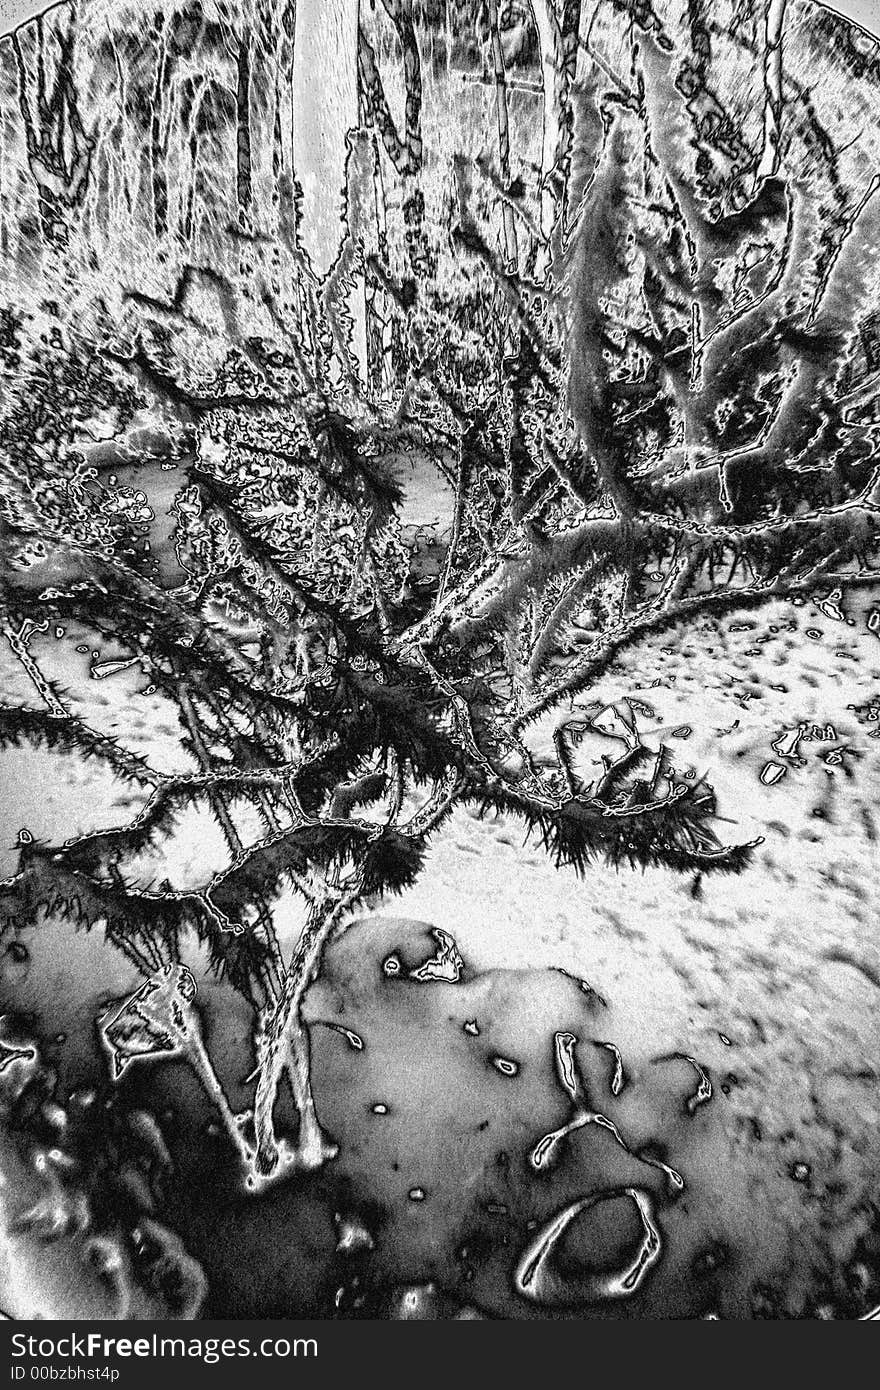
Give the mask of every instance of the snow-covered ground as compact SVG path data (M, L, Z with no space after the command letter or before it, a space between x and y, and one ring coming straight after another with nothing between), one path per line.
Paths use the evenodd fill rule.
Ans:
M678 1051L694 1056L713 1077L714 1097L698 1130L682 1126L670 1158L688 1174L694 1210L725 1228L736 1252L738 1284L779 1265L796 1284L809 1284L816 1270L843 1260L855 1237L876 1216L880 1106L880 939L877 932L877 790L880 785L880 644L860 611L851 627L813 606L774 605L646 645L631 653L591 696L633 697L653 711L638 718L643 730L659 726L680 770L693 766L716 786L725 841L762 839L752 868L738 878L705 878L694 898L691 881L662 870L620 874L598 865L583 880L550 866L539 847L523 846L517 825L477 823L461 813L435 847L426 873L397 910L453 931L466 960L479 969L561 967L586 979L609 1003L601 1025L650 1094L651 1057ZM778 755L771 744L804 724L796 759ZM773 786L759 780L769 761L786 770ZM626 1118L626 1103L609 1113Z
M855 1316L873 1297L878 1188L880 944L875 923L880 649L865 606L838 617L835 604L774 604L644 643L619 661L590 699L629 701L644 739L668 743L680 774L705 775L717 790L722 839L761 841L744 875L694 880L663 871L617 873L598 864L583 879L554 865L511 819L481 821L461 811L437 839L418 885L337 940L310 1001L319 1111L341 1146L333 1181L383 1212L369 1277L380 1285L431 1280L497 1315L526 1316L555 1310L526 1302L512 1290L512 1266L530 1230L585 1192L638 1184L653 1194L665 1255L635 1300L598 1306L595 1315ZM54 1027L82 1058L101 1002L134 986L130 971L93 934L88 940L56 925L20 934L30 960L3 957L4 993L41 1012L52 997ZM3 844L11 848L21 827L45 837L128 818L137 795L103 783L96 771L21 750L4 757ZM96 658L76 632L34 639L47 671L76 676L94 726L119 732L167 768L180 763L173 718L135 667L99 681L79 679ZM553 1178L531 1172L527 1159L541 1135L566 1122L571 1106L554 1065L554 1035L570 1031L594 1109L615 1125L629 1155L606 1126L585 1124L568 1138ZM587 1213L574 1263L616 1259L638 1236L624 1198ZM405 968L432 955L427 923L453 934L466 966L460 982L425 984L383 976L380 963L396 951ZM216 1062L233 1092L249 1070L248 1020L244 1015L216 1022ZM209 821L199 821L179 837L174 877L222 860L222 844ZM253 1240L275 1202L295 1222L296 1186L286 1197L234 1205L240 1241ZM276 1291L227 1292L226 1308L279 1297ZM661 1158L685 1179L681 1195L643 1157ZM618 1048L626 1083L615 1095L610 1085L613 1053L598 1042ZM10 696L27 697L19 672L4 664ZM218 1250L209 1240L197 1253L210 1272ZM693 1103L702 1072L711 1084L712 1098ZM364 1048L352 1048L341 1027L362 1037ZM599 748L586 741L583 770ZM483 1254L467 1256L468 1232ZM549 723L532 736L549 744Z

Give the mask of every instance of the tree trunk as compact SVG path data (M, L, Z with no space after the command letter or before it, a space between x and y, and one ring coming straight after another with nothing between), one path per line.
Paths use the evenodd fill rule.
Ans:
M390 297L383 285L374 276L368 284L366 302L366 317L369 381L372 389L379 394L389 396L394 382L393 357L393 313ZM374 131L372 140L373 188L379 260L384 263L387 253L387 222L384 187L378 141Z
M562 169L567 153L568 107L568 77L562 29L554 7L554 0L530 0L538 37L543 90L540 221L542 243L538 250L535 271L539 283L544 280L549 269L552 237L560 208Z
M345 200L348 133L359 125L358 76L358 22L359 0L299 0L296 7L292 72L293 129L292 140L294 174L301 190L300 242L317 276L323 279L337 258L347 231ZM352 331L351 351L358 364L361 381L367 380L365 285L359 275L348 296Z
M764 122L762 151L756 175L756 182L775 176L778 170L780 155L779 147L783 106L782 85L782 45L786 0L766 0L764 70Z
M157 240L161 240L166 234L168 222L168 191L162 134L163 93L167 78L168 56L165 30L166 18L163 14L157 24L158 61L151 105L150 128L150 162L152 185L154 230Z
M12 35L12 47L17 73L19 111L23 124L29 169L36 185L41 229L45 242L60 245L66 241L68 218L73 209L82 207L88 185L94 140L86 134L79 115L76 90L73 79L73 29L57 38L59 50L51 93L47 92L44 47L44 31L41 18L36 20L36 115L32 114L28 93L28 77L23 53L17 33Z
M361 26L359 36L359 71L365 115L379 135L386 153L402 181L403 211L405 226L405 241L410 262L417 274L421 268L425 253L423 192L417 180L423 161L423 146L421 121L422 93L421 57L412 16L412 0L382 0L383 7L394 26L402 49L405 90L405 111L403 136L399 133L387 101L374 50Z
M343 205L348 132L358 126L357 44L359 0L297 0L293 60L293 148L294 170L302 191L301 241L318 276L323 276L335 260L344 235Z
M421 126L422 87L421 60L412 15L412 0L383 0L383 6L396 29L403 53L405 92L405 130L404 137L408 158L408 172L412 174L421 169L423 153Z
M245 220L250 211L252 199L250 100L250 33L244 28L239 42L236 61L236 190L239 218Z
M509 119L505 65L500 33L497 0L488 0L488 12L491 35L491 45L495 82L499 172L502 188L507 192L511 182L510 161ZM503 244L505 268L509 273L518 270L518 238L514 210L506 201L502 206L503 229Z

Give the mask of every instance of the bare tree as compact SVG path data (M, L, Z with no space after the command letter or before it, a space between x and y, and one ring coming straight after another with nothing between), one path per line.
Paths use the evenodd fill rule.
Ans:
M34 923L46 908L102 930L141 972L157 1015L141 1053L168 1055L150 1037L189 1057L215 1102L251 1186L277 1179L289 1166L316 1167L334 1153L312 1096L304 999L331 934L345 929L356 906L414 881L431 838L457 805L515 814L561 864L663 865L692 875L743 870L751 847L719 842L712 787L678 770L666 749L649 751L633 727L597 772L578 758L578 737L602 722L596 707L572 708L624 649L655 633L775 596L836 592L877 582L878 463L843 382L853 338L870 300L880 178L852 191L846 225L828 253L805 191L777 165L742 202L737 174L716 178L709 201L691 139L692 98L678 86L675 49L643 10L630 27L630 80L596 85L595 147L579 152L591 170L563 232L552 176L563 160L562 111L545 112L540 245L552 258L541 284L495 243L495 201L481 196L479 160L451 158L456 198L443 277L425 274L404 244L385 256L371 212L375 173L369 134L349 136L344 227L326 271L315 266L289 230L276 242L239 226L228 233L249 255L237 278L201 261L184 265L168 298L129 286L92 341L72 329L48 352L37 334L19 363L0 433L7 464L1 518L11 558L2 588L3 627L39 703L0 711L1 737L100 759L144 796L130 824L48 845L22 840L17 871L0 888L3 922ZM30 645L41 624L75 619L122 645L175 706L192 769L171 777L90 727L42 672ZM108 478L89 476L75 456L82 412L115 410L122 431L138 406L162 417L188 458L173 543L184 581L163 587L150 567L143 519ZM192 939L252 1011L256 1065L249 1104L240 1112L226 1099L203 1043L181 955ZM192 888L133 880L134 856L160 851L187 806L205 807L223 831L228 860ZM401 457L448 482L454 497L438 566L427 572L403 543ZM375 390L356 371L349 291L367 266L381 283L400 349ZM406 132L383 147L403 178L430 154L416 137L415 59L410 59ZM559 13L543 6L544 107L562 105ZM56 579L42 588L20 558L37 539L53 547ZM275 907L283 894L299 904L299 934L282 946ZM299 1119L295 1139L280 1133L280 1099L288 1087ZM406 52L413 20L409 5L387 5ZM124 1062L128 1021L104 1035ZM534 732L547 719L552 756Z
M489 0L488 9L492 57L496 90L496 115L498 134L498 160L500 180L505 193L509 192L511 179L509 118L503 48L499 24L498 6L495 0ZM517 271L519 257L516 218L509 201L505 200L502 213L503 219L505 269Z
M775 176L779 170L781 128L783 101L782 65L783 59L783 32L787 0L768 0L766 7L765 30L765 51L763 77L764 83L764 142L757 172L758 179Z
M33 83L28 78L23 36L20 31L13 32L11 41L18 72L18 96L25 137L28 164L38 191L41 224L45 239L52 242L64 237L69 216L82 205L88 182L94 139L84 130L73 80L72 63L75 32L73 19L60 31L54 27L48 32L40 15L34 23L32 45L35 50ZM51 77L47 71L50 62L55 70ZM28 95L33 85L33 96Z

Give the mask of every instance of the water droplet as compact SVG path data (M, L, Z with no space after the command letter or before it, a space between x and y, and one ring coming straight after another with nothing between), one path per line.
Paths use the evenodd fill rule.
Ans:
M786 768L775 762L769 761L763 767L760 774L760 780L762 784L769 786L774 785L784 778L787 772Z
M97 680L103 680L130 668L138 663L139 657L124 659L110 660L93 664L90 669L91 678Z
M433 1320L439 1318L439 1300L438 1291L434 1283L404 1286L394 1291L391 1298L388 1316L390 1320Z
M31 1061L36 1059L36 1050L32 1047L18 1047L0 1040L0 1074L16 1062Z
M356 1051L363 1051L365 1046L364 1042L361 1036L352 1030L334 1022L323 1020L318 1020L319 1023L344 1037L352 1049Z
M408 972L411 978L421 982L437 981L449 983L458 983L464 967L464 963L453 937L442 929L433 928L431 934L438 946L437 953L420 966Z
M374 1238L358 1215L337 1213L333 1216L337 1237L336 1252L347 1255L354 1255L373 1250L375 1246Z
M644 1189L628 1187L595 1193L576 1200L547 1222L524 1252L517 1267L514 1280L517 1293L531 1302L550 1308L562 1308L633 1296L662 1255L662 1240L654 1219L651 1197ZM601 1204L627 1196L634 1204L642 1226L642 1234L633 1256L617 1270L583 1270L577 1274L563 1273L554 1267L553 1259L562 1237L577 1218Z
M615 1064L610 1084L611 1094L616 1097L622 1092L626 1081L620 1050L615 1044L608 1042L596 1042L596 1046L603 1048L612 1054Z

